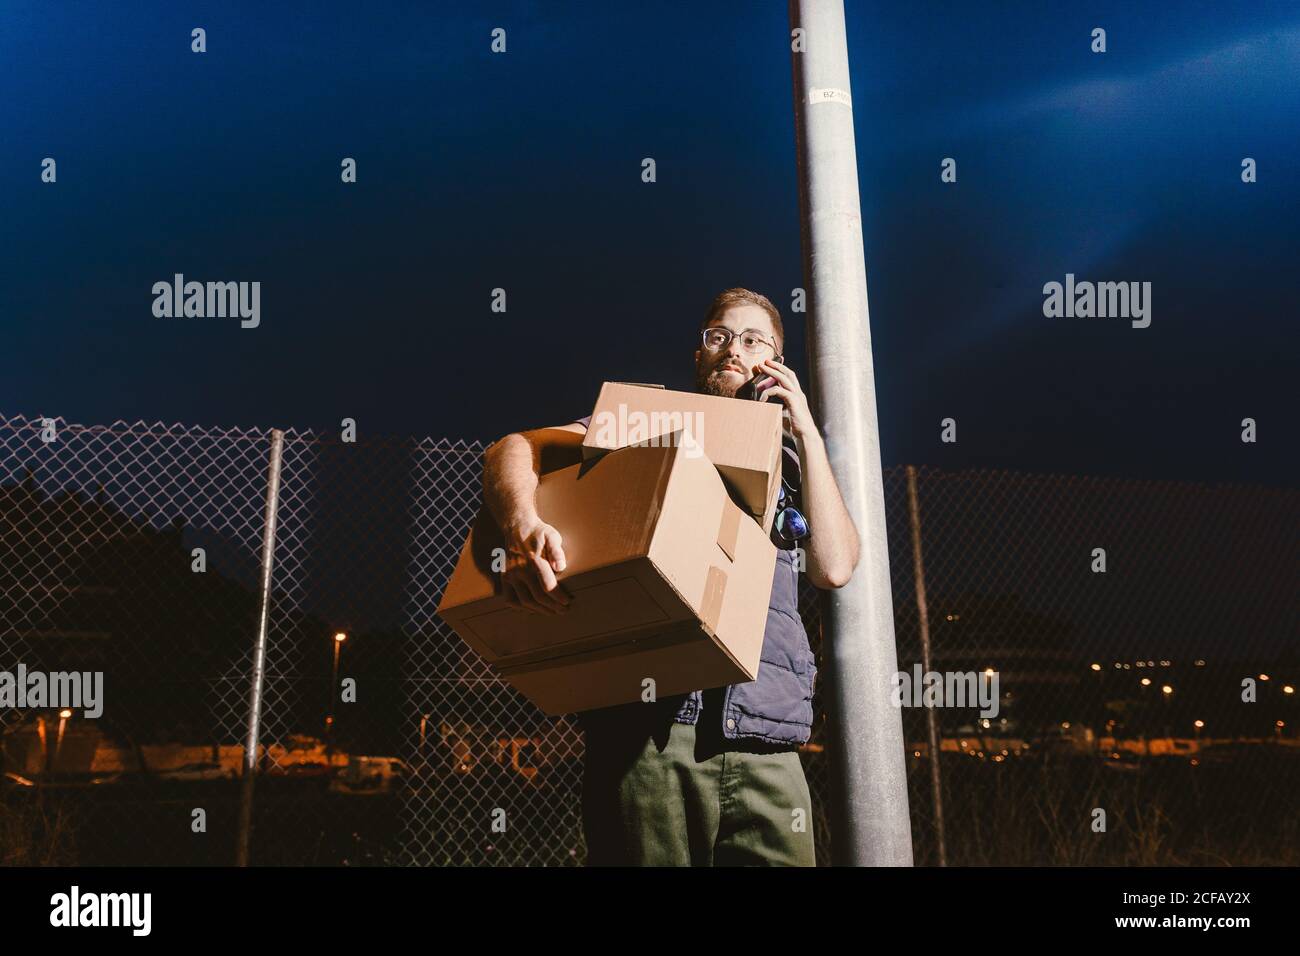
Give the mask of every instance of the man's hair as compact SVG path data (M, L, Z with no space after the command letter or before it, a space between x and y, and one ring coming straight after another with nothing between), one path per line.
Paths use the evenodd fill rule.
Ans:
M739 305L757 305L769 315L774 331L778 354L783 354L784 332L782 320L779 312L768 298L760 294L744 288L731 288L717 295L713 300L700 327L701 332L730 308Z

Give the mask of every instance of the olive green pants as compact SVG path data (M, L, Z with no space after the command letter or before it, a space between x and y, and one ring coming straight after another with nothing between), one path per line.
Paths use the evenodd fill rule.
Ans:
M643 733L625 728L587 733L583 789L583 822L589 866L815 866L811 796L798 751L759 746L736 749L737 741L726 741L706 729L697 734L697 725L673 723ZM717 712L701 714L701 724L713 724Z

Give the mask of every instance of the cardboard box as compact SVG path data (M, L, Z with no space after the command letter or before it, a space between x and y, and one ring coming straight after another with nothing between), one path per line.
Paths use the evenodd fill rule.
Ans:
M574 599L566 614L544 615L510 607L500 593L500 575L491 569L492 549L502 547L500 532L485 511L474 525L438 607L438 614L507 681L552 716L640 700L645 677L654 678L658 697L753 680L757 676L777 553L765 532L732 501L715 467L688 438L666 447L629 447L541 476L537 491L538 514L561 532L568 566L557 578Z
M770 533L775 514L781 479L783 405L778 402L757 402L627 383L604 382L583 442L583 458L592 459L614 449L659 440L680 432L690 435L714 465L735 496L764 530Z

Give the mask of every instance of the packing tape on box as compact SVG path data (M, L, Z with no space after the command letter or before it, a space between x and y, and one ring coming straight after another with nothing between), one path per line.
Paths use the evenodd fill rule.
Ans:
M702 622L712 634L716 634L718 622L722 608L727 581L727 573L722 569L716 566L711 566L706 579L704 597L701 604L700 617Z
M719 546L731 561L735 561L738 536L740 527L741 513L740 509L733 507L729 507L724 503L721 520L717 536L717 542Z

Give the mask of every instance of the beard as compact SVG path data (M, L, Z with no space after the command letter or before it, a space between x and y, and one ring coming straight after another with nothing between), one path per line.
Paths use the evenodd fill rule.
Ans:
M708 370L697 369L695 386L697 392L714 396L734 398L736 393L745 380L733 384L727 380L721 365Z

